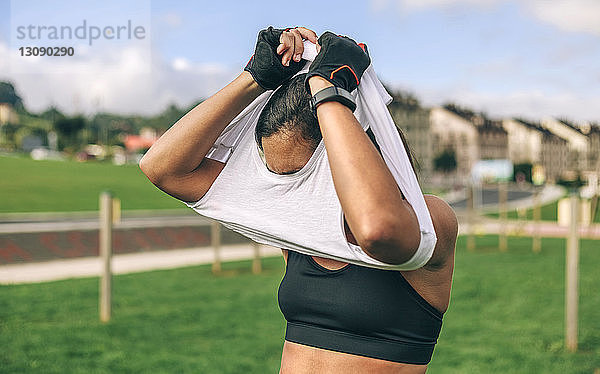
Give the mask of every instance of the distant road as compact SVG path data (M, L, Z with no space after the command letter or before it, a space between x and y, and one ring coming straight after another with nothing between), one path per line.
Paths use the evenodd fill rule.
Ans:
M482 189L480 197L482 205L491 205L498 204L499 200L498 188L493 189ZM533 193L529 191L509 189L507 192L507 202L528 198L532 197ZM450 204L453 208L458 209L466 209L466 199L461 199Z

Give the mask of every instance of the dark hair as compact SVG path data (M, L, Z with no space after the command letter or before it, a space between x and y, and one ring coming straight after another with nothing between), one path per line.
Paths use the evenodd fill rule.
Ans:
M322 136L317 119L310 108L309 102L311 97L307 91L304 84L306 73L295 76L285 83L275 91L265 106L260 115L255 130L255 135L257 143L262 151L262 139L282 131L300 135L301 139L307 142L315 148L321 140Z
M300 135L301 139L307 142L315 149L323 137L317 119L310 108L309 102L311 97L307 91L304 84L306 73L302 73L295 76L285 83L275 91L263 109L259 117L255 130L255 135L256 141L260 149L263 150L262 143L262 137L268 137L281 131ZM406 151L413 170L416 174L415 163L415 158L401 129L396 126ZM370 128L367 128L367 134L379 152L381 151Z

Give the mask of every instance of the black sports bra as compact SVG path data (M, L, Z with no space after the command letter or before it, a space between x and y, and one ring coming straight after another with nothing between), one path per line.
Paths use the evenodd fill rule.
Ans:
M370 268L349 264L338 270L330 270L318 264L312 257L289 250L285 275L279 287L278 296L279 306L287 322L285 340L292 342L330 350L391 361L414 364L427 364L431 359L442 324L442 314L419 295L399 272Z

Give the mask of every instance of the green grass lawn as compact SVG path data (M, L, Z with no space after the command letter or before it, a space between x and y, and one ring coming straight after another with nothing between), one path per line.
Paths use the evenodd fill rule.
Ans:
M541 219L547 221L557 221L557 209L558 203L559 202L555 201L541 206ZM508 219L520 219L533 220L533 209L525 209L520 217L516 210L508 211L507 214ZM486 215L491 217L498 218L500 213L495 212L486 214Z
M282 258L264 259L265 271L260 275L251 275L249 262L225 264L224 275L213 276L208 266L116 276L114 280L114 305L112 322L104 325L97 321L98 280L94 278L37 284L0 287L0 373L120 373L129 372L176 373L277 373L284 331L284 321L277 307L276 294L278 284L283 274ZM463 238L459 238L451 306L444 318L444 326L430 366L429 373L593 373L600 365L600 327L599 323L600 295L597 289L600 282L598 241L581 241L579 352L570 355L563 349L564 241L559 239L544 239L542 253L531 253L529 239L510 238L508 253L497 252L497 237L480 237L478 241L478 250L472 253L465 251Z
M98 210L99 193L104 190L111 190L122 201L122 209L144 209L187 208L182 203L160 191L149 182L137 165L116 166L109 163L64 161L37 161L23 157L12 157L0 156L0 170L2 174L0 180L0 213L13 212L84 211Z
M558 201L554 201L541 207L541 219L547 221L557 221L558 209ZM507 212L508 219L518 219L533 220L533 209L525 209L521 217L516 210ZM594 221L596 223L600 223L600 203L596 208L596 213ZM499 213L488 213L487 216L497 218L499 217Z

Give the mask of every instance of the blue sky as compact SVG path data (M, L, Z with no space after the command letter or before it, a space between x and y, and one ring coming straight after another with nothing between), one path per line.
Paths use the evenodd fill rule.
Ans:
M0 79L13 80L29 107L39 110L52 103L68 111L92 112L99 109L125 112L154 113L170 102L186 105L217 90L238 74L252 53L257 32L266 26L304 25L320 33L329 29L368 44L375 69L383 82L392 87L413 91L427 106L452 101L498 116L519 115L534 118L549 116L566 116L576 120L600 120L600 0L532 0L512 1L490 0L380 0L345 2L305 1L302 7L279 1L249 2L225 1L136 1L140 8L147 8L151 16L151 72L138 72L132 62L147 63L148 59L142 57L125 61L111 60L118 68L109 70L106 62L88 61L85 66L69 68L70 73L56 73L40 62L33 72L24 68L3 69L3 55L14 53L15 45L10 42L10 0L0 0ZM89 18L75 3L62 1L35 1L24 16L44 15L48 20ZM107 24L133 9L106 9L105 2L89 2L96 18Z

